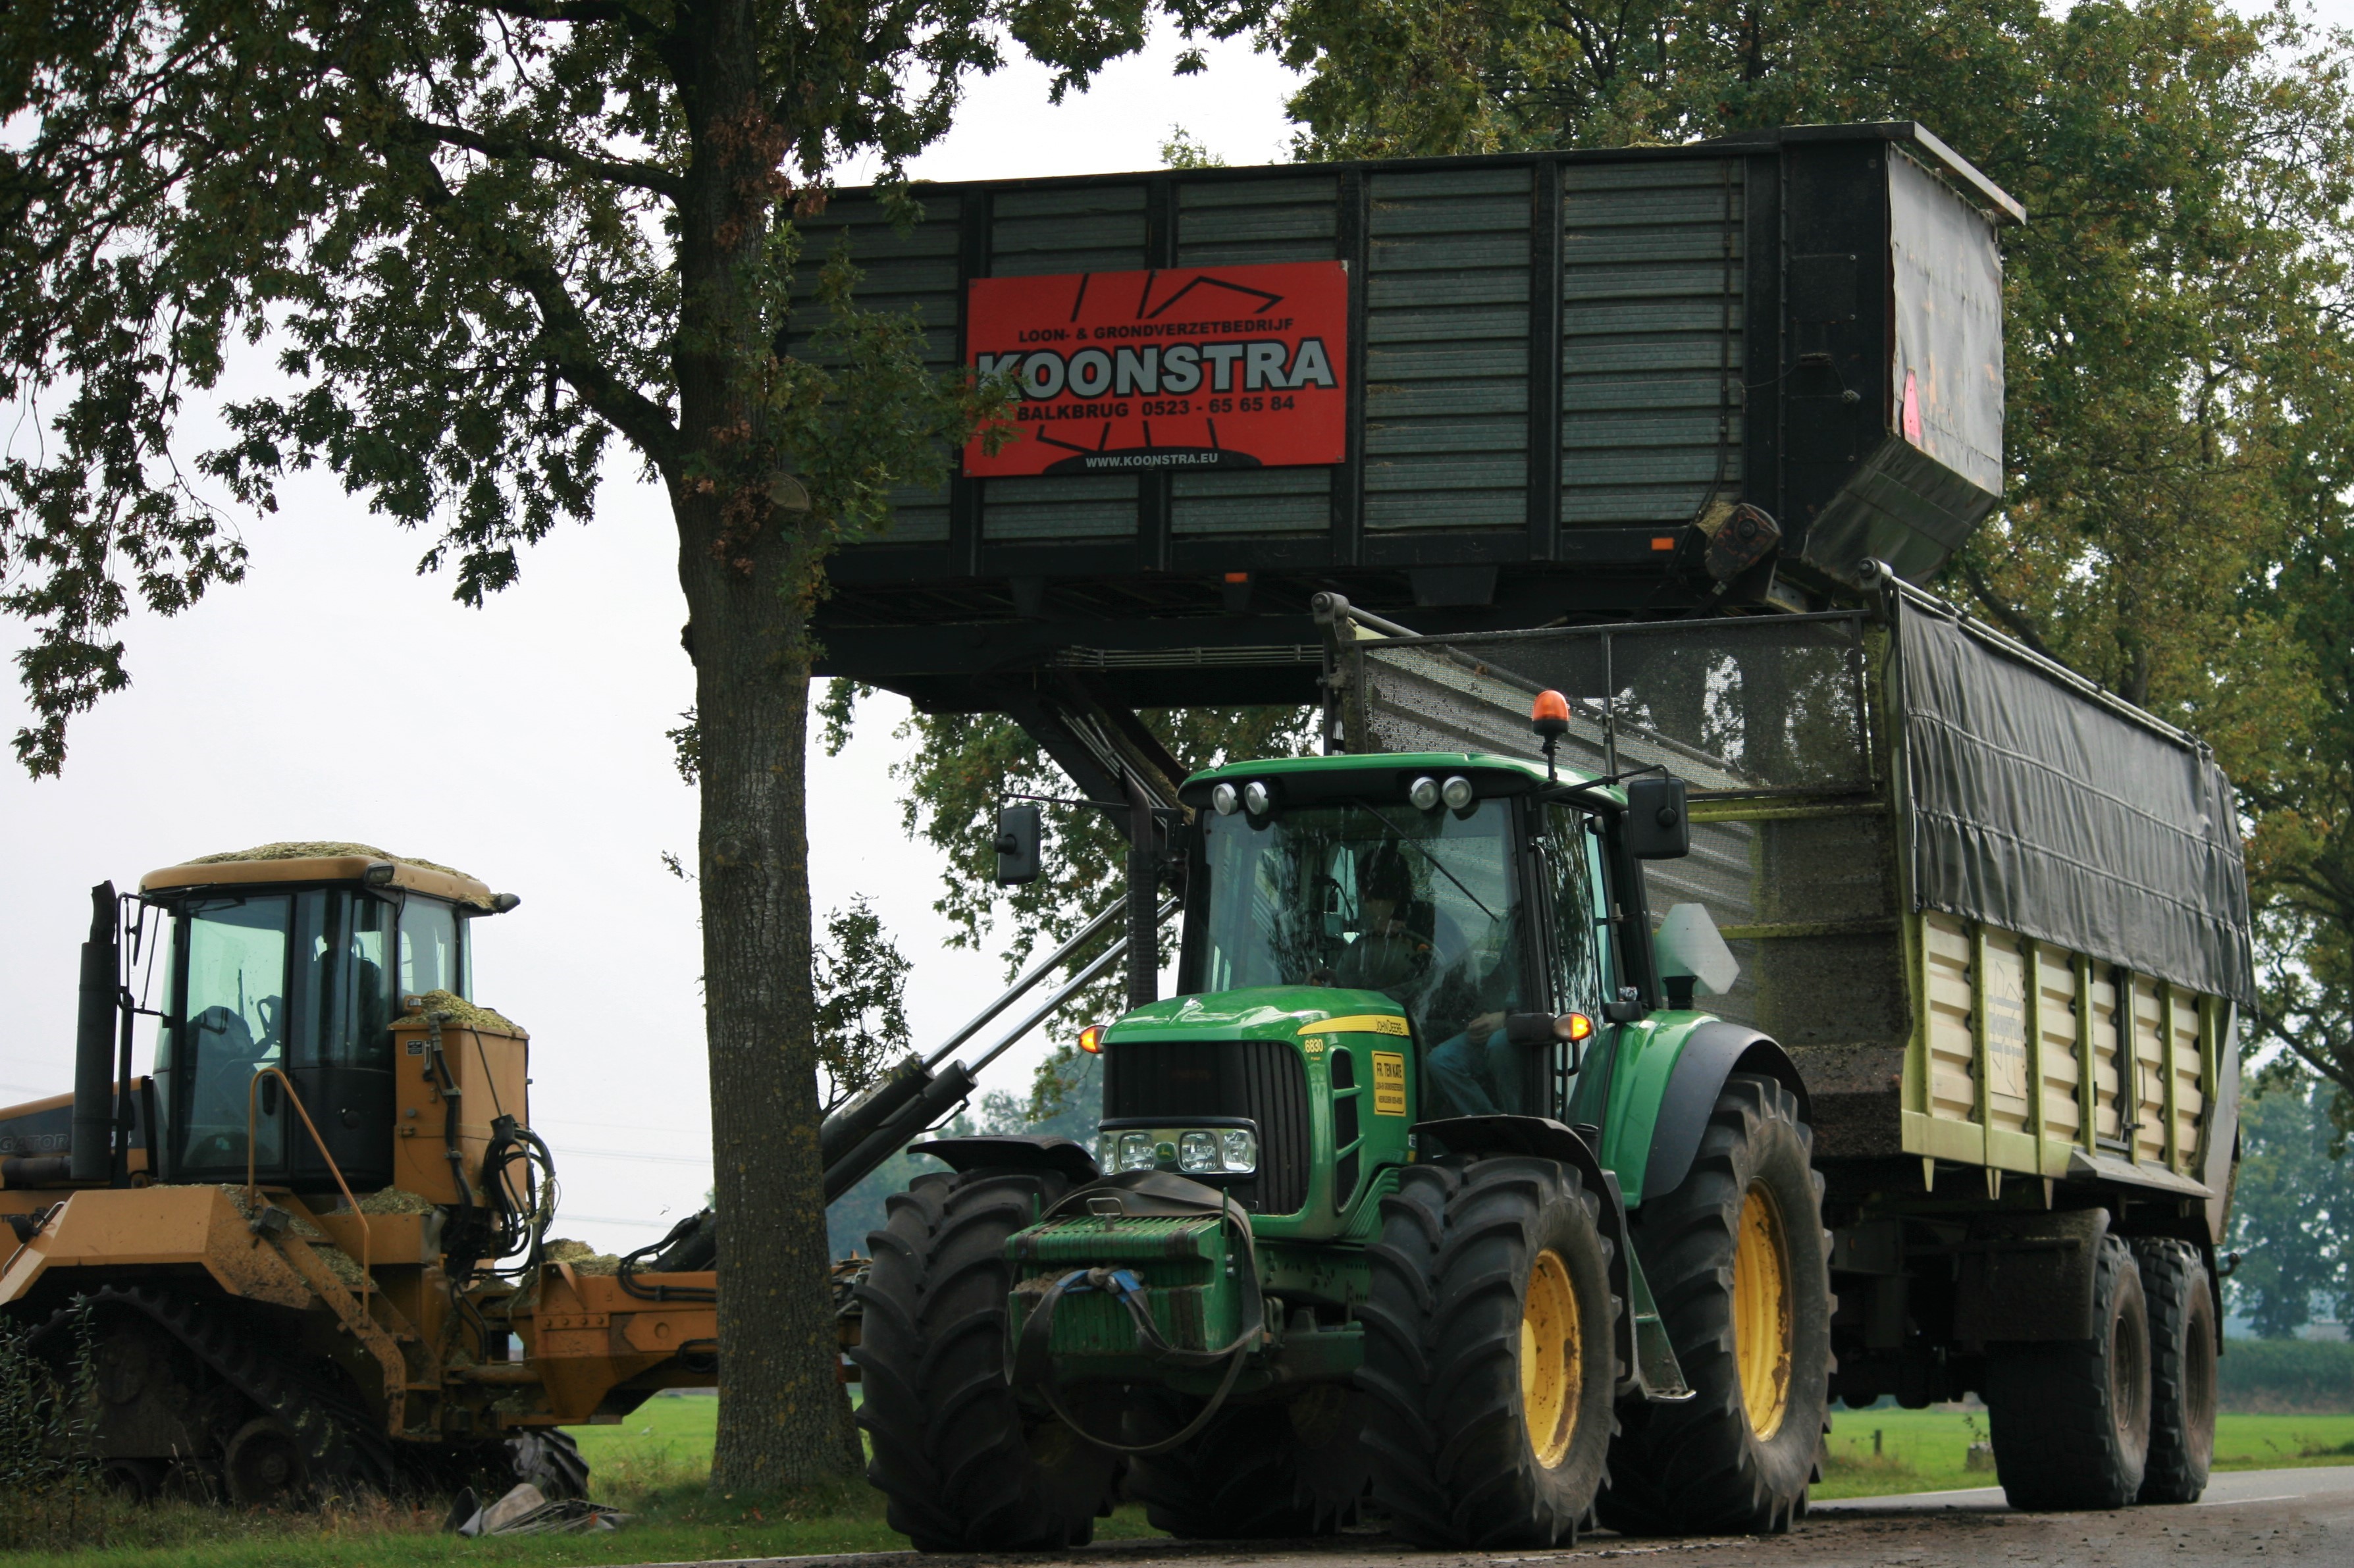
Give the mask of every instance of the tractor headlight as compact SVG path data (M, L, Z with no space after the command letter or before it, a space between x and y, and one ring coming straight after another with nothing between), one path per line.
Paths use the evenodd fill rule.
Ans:
M1150 1169L1156 1164L1152 1136L1147 1133L1134 1132L1120 1136L1119 1150L1119 1165L1122 1171Z
M1409 800L1416 808L1426 811L1435 809L1439 803L1441 795L1440 785L1436 779L1423 775L1414 779L1409 786Z
M1461 811L1470 806L1474 798L1474 787L1468 778L1458 775L1448 777L1439 789L1446 805L1453 810Z
M1218 814L1231 816L1240 808L1240 798L1235 787L1230 782L1222 781L1214 785L1211 792L1211 803Z
M1219 1155L1224 1169L1246 1173L1255 1170L1257 1152L1255 1134L1249 1128L1226 1128L1219 1133Z
M1211 1172L1221 1169L1220 1152L1216 1139L1207 1131L1186 1131L1180 1136L1178 1165L1182 1171L1191 1173Z
M1098 1135L1095 1141L1094 1151L1095 1161L1099 1171L1108 1172L1115 1169L1119 1145L1117 1135L1106 1133Z

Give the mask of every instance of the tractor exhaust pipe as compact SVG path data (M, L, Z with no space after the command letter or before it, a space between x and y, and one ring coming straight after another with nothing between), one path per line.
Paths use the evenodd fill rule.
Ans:
M113 1065L118 1003L119 941L118 900L111 881L93 887L91 931L81 950L74 1096L69 1151L69 1179L76 1182L104 1182L111 1178L114 1110Z

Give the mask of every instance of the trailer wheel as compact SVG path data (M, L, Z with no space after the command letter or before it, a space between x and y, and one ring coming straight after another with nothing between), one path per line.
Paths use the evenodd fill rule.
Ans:
M1986 1399L1999 1479L2012 1508L2023 1510L2114 1510L2133 1502L2142 1488L2151 1440L2151 1361L2149 1324L2139 1271L2124 1239L2105 1235L2094 1266L2094 1339L2074 1341L1990 1344L1988 1348Z
M888 1200L887 1225L869 1237L874 1265L855 1292L864 1312L861 1344L848 1352L862 1371L863 1400L856 1419L873 1441L867 1478L886 1495L888 1521L922 1551L1051 1550L1087 1543L1115 1477L1115 1456L1078 1436L1051 1414L1025 1411L1004 1378L1011 1272L1004 1256L1005 1242L1066 1191L1068 1183L1055 1174L991 1172L924 1176ZM1116 1418L1097 1413L1097 1430L1110 1430ZM1095 1404L1074 1397L1083 1414Z
M2185 1504L2196 1501L2204 1490L2211 1467L2217 1401L2217 1341L2213 1297L2204 1261L2196 1247L2176 1240L2137 1239L2131 1244L2146 1300L2151 1344L2151 1420L2147 1461L2137 1501L2146 1504Z
M1597 1227L1598 1203L1574 1169L1536 1158L1506 1156L1406 1167L1396 1192L1382 1200L1382 1237L1371 1250L1371 1298L1358 1312L1367 1330L1359 1384L1366 1395L1364 1437L1372 1466L1372 1495L1400 1535L1421 1545L1475 1548L1573 1544L1606 1478L1617 1373L1607 1243Z
M1599 1502L1602 1522L1627 1533L1720 1532L1779 1533L1802 1516L1827 1425L1831 1353L1828 1240L1820 1221L1821 1177L1810 1168L1811 1138L1794 1093L1773 1078L1737 1073L1720 1094L1687 1178L1670 1192L1646 1195L1631 1226L1637 1252L1693 1398L1682 1403L1631 1405L1612 1459L1612 1484Z
M1348 1520L1366 1487L1367 1474L1362 1435L1362 1397L1347 1385L1317 1385L1282 1404L1232 1407L1219 1414L1203 1432L1175 1450L1130 1459L1126 1493L1144 1505L1150 1523L1172 1535L1191 1539L1277 1539L1328 1535ZM1199 1414L1201 1400L1149 1388L1138 1391L1124 1414L1123 1439L1137 1446L1153 1443L1177 1431Z

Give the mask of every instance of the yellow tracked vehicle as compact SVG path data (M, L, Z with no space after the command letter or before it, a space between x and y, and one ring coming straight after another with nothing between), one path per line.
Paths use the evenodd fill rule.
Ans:
M138 1497L173 1491L253 1505L357 1491L417 1492L529 1478L552 1497L580 1495L588 1472L561 1426L617 1421L658 1390L716 1382L716 1249L707 1212L641 1253L600 1264L546 1242L556 1200L552 1156L530 1128L528 1034L472 1000L472 925L521 902L454 870L355 844L281 843L154 871L133 895L99 885L82 959L74 1092L0 1110L0 1309L29 1347L62 1370L89 1354L77 1428L113 1484ZM152 1072L133 1075L134 1028L154 1020Z

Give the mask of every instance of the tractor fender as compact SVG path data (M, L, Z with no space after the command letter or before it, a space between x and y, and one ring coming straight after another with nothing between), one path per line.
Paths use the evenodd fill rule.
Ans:
M1659 1103L1638 1200L1674 1191L1689 1172L1710 1118L1729 1077L1736 1072L1756 1074L1776 1079L1798 1097L1801 1118L1811 1124L1811 1101L1797 1066L1777 1043L1755 1029L1722 1020L1712 1020L1694 1026L1681 1047Z
M1613 1328L1619 1369L1618 1393L1624 1394L1634 1380L1638 1363L1635 1341L1636 1314L1629 1277L1630 1247L1624 1201L1617 1176L1604 1165L1598 1153L1581 1131L1552 1118L1532 1116L1495 1114L1417 1122L1410 1131L1437 1139L1452 1155L1515 1154L1548 1159L1579 1171L1584 1186L1600 1200L1596 1225L1611 1247L1607 1276L1612 1295L1621 1304Z
M1091 1154L1075 1140L1057 1135L978 1135L933 1139L910 1145L907 1152L928 1155L945 1163L960 1174L981 1171L1051 1172L1064 1176L1076 1184L1092 1182L1101 1175Z

